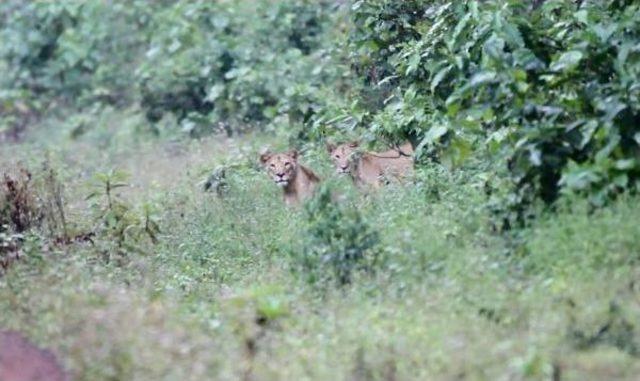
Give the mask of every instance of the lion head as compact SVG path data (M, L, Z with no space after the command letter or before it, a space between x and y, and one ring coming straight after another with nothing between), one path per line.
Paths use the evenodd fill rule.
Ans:
M357 152L358 142L354 141L354 142L339 144L341 145L336 145L329 143L327 145L327 150L336 168L337 173L344 174L351 173L355 162L355 155Z
M294 150L284 153L277 153L265 152L260 157L260 161L274 181L278 186L285 187L289 185L294 178L298 167L298 151Z

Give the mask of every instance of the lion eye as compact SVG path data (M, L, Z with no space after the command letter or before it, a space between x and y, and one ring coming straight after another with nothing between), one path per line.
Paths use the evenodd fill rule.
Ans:
M286 162L285 165L285 167L290 167L291 165L291 163L290 162Z
M271 163L273 164L270 164L271 169L272 168L275 168L275 164Z
M340 159L340 155L336 155L335 157L336 159Z

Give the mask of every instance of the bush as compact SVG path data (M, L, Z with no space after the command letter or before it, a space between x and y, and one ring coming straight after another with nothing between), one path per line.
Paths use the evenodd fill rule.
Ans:
M551 205L563 192L586 194L597 207L623 190L636 187L640 174L640 106L639 102L640 56L636 46L640 31L640 7L632 1L590 2L543 1L464 1L458 2L415 0L400 3L387 0L364 0L354 4L353 20L355 24L350 46L355 68L364 89L369 92L384 92L384 102L367 102L366 91L356 97L356 126L367 128L366 136L398 141L409 138L417 148L418 155L431 157L453 166L464 162L471 154L487 155L486 160L504 163L508 185L511 189L501 201L501 213L509 225L523 222L529 205L537 199ZM343 107L342 114L355 114L351 103ZM336 124L347 119L334 110Z
M125 4L88 1L59 2L37 1L25 2L11 0L0 4L0 36L3 42L0 52L0 58L8 63L8 69L2 87L25 90L55 100L73 101L75 105L97 100L117 104L125 104L133 101L131 89L133 69L146 41L145 30L150 19L150 12L161 3L139 0ZM85 102L75 100L81 95Z
M85 198L91 201L90 206L94 214L95 224L92 230L93 234L109 243L103 252L104 259L111 260L111 253L119 254L119 259L129 253L147 254L146 248L151 244L157 244L160 231L159 219L156 215L152 203L145 203L136 208L116 192L121 188L130 186L126 181L130 175L116 170L111 170L106 173L96 173L91 183L92 192Z
M0 186L0 277L5 272L14 261L20 258L21 254L21 248L24 238L24 233L33 226L37 224L39 220L39 216L33 191L31 182L32 178L31 173L25 170L21 170L18 176L11 176L5 173Z
M147 57L139 69L137 77L141 88L143 106L149 119L157 122L167 110L177 115L186 131L197 133L209 130L218 123L228 123L237 131L242 131L248 124L262 126L282 116L292 123L305 122L314 111L318 88L330 82L335 75L327 49L332 41L326 37L335 23L333 14L336 6L329 1L315 2L304 0L285 1L249 1L213 3L205 1L179 2L156 15Z
M41 219L41 215L37 207L36 196L32 188L32 174L25 169L21 169L18 176L12 176L6 173L3 176L2 183L0 187L0 232L6 232L23 233L38 224Z
M0 70L7 73L0 81L0 134L17 139L26 126L49 110L65 104L78 107L104 102L142 112L154 124L170 113L184 131L196 137L222 126L228 134L263 128L286 130L295 145L304 140L319 140L339 129L349 135L359 133L364 140L397 144L409 139L416 149L418 162L436 161L456 169L472 157L492 164L487 177L498 181L489 185L493 207L503 228L524 224L538 201L551 206L563 194L579 193L588 196L594 206L601 206L625 190L637 189L640 171L640 53L636 45L640 34L640 6L629 0L593 2L502 0L477 1L413 0L360 0L347 7L341 2L327 0L231 1L161 1L137 0L123 5L83 0L63 3L9 0L0 4Z
M366 222L356 208L347 204L333 202L329 186L323 186L315 198L306 205L305 212L308 223L305 245L301 253L294 255L296 266L310 284L326 284L333 281L342 286L348 284L352 281L354 273L361 270L370 271L374 270L377 263L379 249L378 245L379 241L378 234Z

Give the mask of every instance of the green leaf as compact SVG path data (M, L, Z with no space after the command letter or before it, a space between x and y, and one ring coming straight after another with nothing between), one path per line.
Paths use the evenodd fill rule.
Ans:
M417 52L413 54L410 56L408 64L405 74L405 75L409 75L416 72L418 68L421 61L421 55Z
M617 176L613 179L613 183L618 186L618 187L623 188L627 186L629 182L629 178L627 174L624 173Z
M451 97L447 99L446 103L447 107L447 115L452 118L456 116L459 112L461 108L461 104L458 102L459 98L460 97L454 96L456 97Z
M611 122L623 111L628 107L626 104L621 102L617 99L611 97L601 102L597 102L597 108L605 113L604 120Z
M93 192L91 193L85 197L85 201L87 201L99 196L100 194L97 192Z
M571 189L576 190L583 190L587 189L591 185L600 181L600 176L596 172L592 170L587 168L582 168L574 164L570 166L570 171L564 174L563 175L559 183L566 186Z
M592 27L593 32L599 37L602 43L606 43L617 29L617 25L616 24L612 24L606 25L601 23L596 25Z
M482 85L488 83L494 82L497 76L497 73L493 71L485 71L474 74L469 83L469 88L474 88Z
M582 140L580 144L579 148L582 149L588 144L590 143L594 134L597 130L599 126L598 122L596 120L592 120L587 123L586 123L582 129Z
M447 45L449 50L453 51L456 44L458 38L464 30L469 22L471 18L471 13L466 13L460 20L454 29L451 37L447 41Z
M522 47L525 45L521 34L517 27L513 24L505 21L503 26L503 30L507 41L509 42L512 47Z
M574 13L574 17L577 21L582 23L586 25L587 23L588 25L588 12L585 10L581 10Z
M460 165L464 163L468 158L471 154L472 150L471 145L468 141L458 136L453 139L448 148L444 157L444 163L450 167L455 167Z
M387 77L386 77L377 83L378 86L381 86L399 77L398 75L392 75Z
M225 87L224 85L220 84L216 84L210 88L205 99L207 101L208 101L212 102L216 100L224 93Z
M493 59L499 62L502 58L505 46L505 41L501 38L494 34L484 43L483 49L486 54Z
M440 125L438 126L434 126L430 128L426 134L424 139L423 140L428 143L433 143L443 136L448 132L448 127L444 125Z
M636 160L634 159L625 159L621 160L617 160L614 165L615 168L619 170L628 170L632 169L636 167Z
M410 102L416 98L417 94L417 90L415 86L410 86L405 92L403 98L404 102Z
M584 55L581 51L574 50L574 51L565 52L557 60L552 63L550 69L557 72L569 70L574 68L578 66Z
M538 149L532 146L529 150L529 160L531 164L537 167L539 167L542 163L542 152Z
M448 65L440 70L433 78L430 88L431 92L435 92L434 91L437 87L446 77L453 67L452 65Z

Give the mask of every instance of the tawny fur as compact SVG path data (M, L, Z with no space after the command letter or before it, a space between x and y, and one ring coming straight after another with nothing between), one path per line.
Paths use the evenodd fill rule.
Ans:
M376 188L380 187L387 181L393 179L401 180L409 176L413 173L413 149L410 143L406 143L396 149L392 149L382 152L358 152L358 143L355 142L341 144L337 146L328 144L327 149L335 166L338 173L343 174L349 174L352 178L355 184L360 187L369 186Z
M283 191L283 200L288 205L296 205L305 199L311 196L320 180L318 176L310 169L302 165L298 161L298 154L296 150L285 153L281 153L275 154L268 152L260 156L260 160L263 165L276 184L282 187Z

